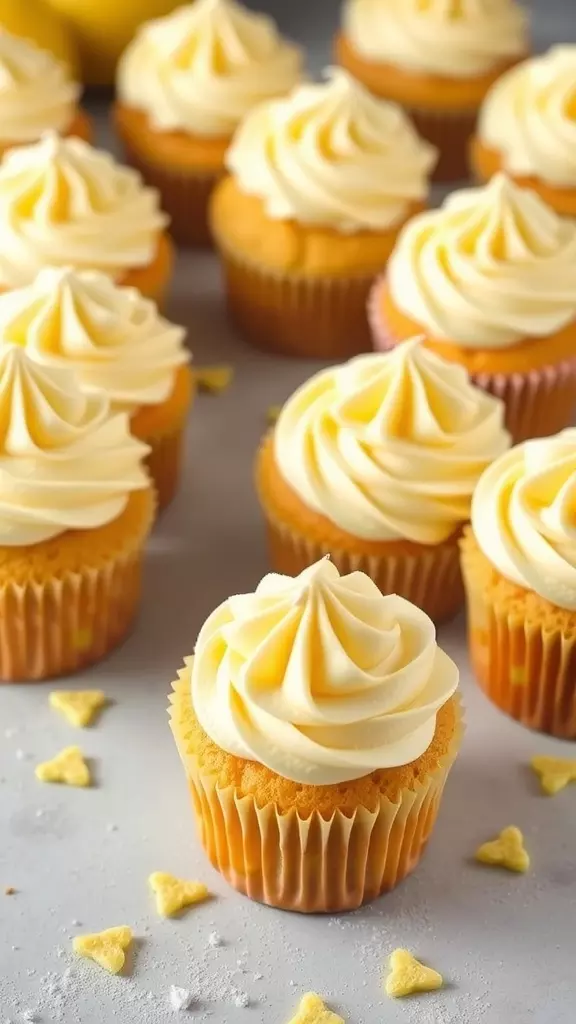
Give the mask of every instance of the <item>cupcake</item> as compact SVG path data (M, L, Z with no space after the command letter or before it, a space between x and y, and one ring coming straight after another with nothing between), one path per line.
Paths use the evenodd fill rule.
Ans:
M115 123L130 162L161 192L163 205L172 218L172 234L182 244L207 245L210 241L207 217L209 196L224 171L224 156L237 126L257 103L287 93L302 76L302 51L281 37L272 19L250 11L233 0L197 0L166 17L149 22L142 27L120 60L117 82L118 101L115 108Z
M214 611L200 631L193 658L187 659L171 698L171 725L188 780L202 844L211 861L231 885L252 898L282 909L304 912L334 912L352 909L392 888L416 867L433 828L447 775L456 756L462 731L456 666L437 645L434 626L425 613L396 595L383 596L373 582L359 570L343 576L329 560L322 560L295 578L267 575L253 593L232 597Z
M483 691L501 709L525 725L562 738L576 740L576 429L570 428L550 438L533 440L519 445L498 459L482 476L473 499L472 524L462 543L462 563L468 602L469 645L474 669Z
M470 384L464 368L445 362L415 339L389 353L366 355L316 374L291 396L258 453L256 469L257 488L266 523L271 566L278 572L295 575L328 553L341 573L360 569L372 578L383 593L397 593L422 608L437 623L453 616L463 603L458 544L463 526L469 521L471 497L481 473L511 442L503 424L503 403Z
M250 114L237 134L225 160L230 174L219 184L213 196L211 214L213 233L224 264L230 314L244 337L259 347L292 355L325 358L344 358L371 348L365 305L371 283L389 256L401 226L426 203L429 175L436 152L419 138L399 107L375 99L344 71L331 70L325 83L300 85L288 98L263 104Z
M38 48L33 42L11 34L0 27L0 156L13 147L38 141L46 131L51 130L63 135L81 137L89 142L92 132L89 118L79 106L80 87L70 79L68 69L49 52Z
M127 414L112 413L106 396L84 394L72 370L39 366L20 345L0 344L0 681L34 681L76 671L104 656L125 637L134 617L139 599L142 551L154 517L154 494L142 462L149 449L130 435Z
M153 302L142 297L137 289L119 286L102 273L45 267L31 285L0 295L0 341L23 345L34 360L47 367L72 367L85 391L92 395L106 395L115 411L129 414L132 433L150 447L147 465L157 491L159 508L165 507L175 495L180 474L184 430L192 396L193 385L188 352L184 345L185 330L162 318Z
M462 0L458 3L434 0L345 0L342 31L335 44L338 61L376 95L399 103L408 111L420 133L438 147L440 155L434 180L449 182L468 176L468 146L482 101L493 82L508 68L528 54L527 18L516 0Z
M562 45L553 48L545 54L528 60L507 72L490 90L483 104L477 131L472 143L471 156L472 167L480 181L485 181L502 169L521 184L533 188L560 215L576 217L576 45Z
M369 305L376 347L386 350L422 331L427 337L427 344L442 356L466 367L475 383L501 398L507 406L507 426L516 441L554 433L571 423L576 403L576 224L561 218L532 191L517 186L500 173L486 187L452 193L441 208L415 218L403 231L383 277L374 288Z
M0 292L30 284L43 267L70 265L76 268L102 271L123 284L135 286L146 296L161 302L168 285L173 259L171 243L163 231L168 220L159 208L157 191L142 185L140 177L134 170L120 166L109 153L95 149L79 138L63 138L49 132L37 143L11 150L0 162Z

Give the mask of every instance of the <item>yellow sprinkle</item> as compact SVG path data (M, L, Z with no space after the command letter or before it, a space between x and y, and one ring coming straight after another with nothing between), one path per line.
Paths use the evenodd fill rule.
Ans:
M106 696L102 690L86 690L84 691L52 691L49 696L49 703L52 708L62 713L71 725L80 728L88 726L93 720L97 713L106 703Z
M216 395L221 394L227 390L231 384L233 379L234 373L233 367L228 365L206 367L195 370L195 377L198 388L203 391Z
M274 425L277 421L280 415L283 406L277 405L272 405L268 407L267 414L267 421L270 425Z
M51 760L38 765L35 770L35 775L39 781L47 783L58 783L71 786L82 787L90 786L91 780L89 768L79 747L73 746L64 749Z
M440 989L443 984L443 978L437 971L425 966L420 962L406 949L397 949L390 955L390 972L385 983L386 994L392 998L400 998L414 994L430 992Z
M183 909L206 899L209 895L207 887L201 883L194 881L185 881L165 872L155 872L149 876L148 882L156 897L156 907L159 914L166 917L172 916Z
M525 873L530 865L530 858L524 846L524 839L520 830L514 826L509 826L502 831L497 839L482 844L476 852L476 859L485 865L502 867L512 872Z
M344 1024L344 1019L332 1012L328 1009L322 999L316 993L307 993L302 998L295 1016L292 1019L288 1024Z
M132 941L132 932L129 926L121 926L108 929L101 932L75 937L73 941L73 949L78 955L92 960L104 969L113 974L119 973L123 968L125 961L125 951Z
M542 790L549 795L554 795L559 792L572 782L576 782L576 760L543 756L535 756L531 762L532 768L540 778Z

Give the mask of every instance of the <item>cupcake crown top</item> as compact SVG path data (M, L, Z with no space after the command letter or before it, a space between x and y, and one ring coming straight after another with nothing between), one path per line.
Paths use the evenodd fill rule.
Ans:
M363 229L386 230L405 218L412 204L421 202L428 194L428 177L436 161L436 150L420 138L404 113L397 105L375 98L347 72L330 67L326 72L326 82L301 84L286 98L261 105L250 114L238 131L227 155L227 167L235 177L241 190L262 200L268 215L274 219L293 219L304 224L325 226L344 232L353 232Z
M127 414L111 415L108 399L104 395L90 396L82 391L72 370L39 366L19 345L0 344L0 546L32 545L49 539L71 529L90 529L109 523L125 509L130 492L147 487L149 483L142 461L149 449L130 435Z
M383 596L373 582L360 571L344 576L325 558L294 578L272 574L265 577L254 592L229 598L208 619L198 636L192 670L192 703L202 728L221 748L238 757L258 761L285 778L314 785L334 784L359 778L377 769L408 764L426 751L435 733L436 713L455 691L459 680L457 667L437 646L434 626L426 614L398 596Z
M176 371L190 359L184 344L185 330L163 318L153 302L143 297L137 289L118 286L104 274L67 268L44 268L32 284L0 295L0 340L24 346L36 361L46 366L74 368L85 391L106 394L116 410L123 408L129 411L138 406L164 402L173 390Z
M509 447L510 438L504 427L503 403L471 384L464 368L441 359L423 345L421 339L404 342L388 353L362 356L314 375L284 405L274 431L274 456L282 476L303 502L353 536L374 541L408 540L424 544L440 544L469 519L472 493L482 472L489 463Z
M576 317L576 223L560 217L533 191L514 184L505 174L497 174L486 186L453 192L440 208L418 215L403 228L387 268L387 283L393 303L432 336L467 348L498 349L516 344L526 338L544 337L563 329Z
M120 60L118 72L118 93L123 104L145 111L152 126L160 130L181 130L203 137L229 137L251 108L265 99L286 94L302 76L302 53L300 48L282 38L271 18L250 11L234 0L197 0L165 17L144 24Z
M13 35L0 27L0 140L3 144L27 142L37 140L45 130L66 131L71 124L80 92L79 86L70 80L67 69L51 53L38 48L32 42Z
M117 163L110 154L96 149L77 138L63 138L48 132L38 143L8 151L0 164L0 287L17 287L31 282L42 267L49 265L72 265L77 267L99 269L115 276L128 268L145 265L151 262L157 249L159 234L168 220L160 210L157 190L143 186L139 173Z
M354 49L366 59L395 65L409 72L438 75L450 78L466 78L490 73L502 63L521 56L528 49L528 18L517 0L346 0L343 19L344 33Z
M479 134L485 145L498 150L505 169L513 175L534 176L558 188L576 188L576 45L562 45L554 47L544 54L530 59L510 70L496 82L486 98L480 117Z
M472 526L477 542L488 559L505 578L561 608L576 612L576 428L569 428L554 436L529 441L515 447L494 462L483 474L474 496L472 512Z

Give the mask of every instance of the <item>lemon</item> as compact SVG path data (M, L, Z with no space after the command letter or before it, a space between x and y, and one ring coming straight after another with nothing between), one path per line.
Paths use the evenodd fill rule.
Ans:
M0 25L15 35L32 40L41 48L53 52L56 57L68 64L74 77L79 74L79 66L77 49L72 35L60 16L51 9L44 0L0 0Z
M62 16L74 34L79 48L84 82L93 85L108 85L113 83L116 63L122 51L133 36L138 26L144 21L167 14L182 4L183 0L45 0L53 10ZM18 0L27 4L29 0Z

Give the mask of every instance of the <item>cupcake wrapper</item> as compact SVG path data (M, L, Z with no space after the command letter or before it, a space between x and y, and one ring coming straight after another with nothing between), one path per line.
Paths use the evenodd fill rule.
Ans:
M142 174L145 181L160 192L163 208L170 217L170 234L180 245L194 247L212 247L212 238L208 223L208 207L211 194L221 175L220 173L207 172L179 171L174 168L162 167L146 161L131 145L125 137L123 141L127 162Z
M431 547L424 547L416 554L395 554L369 555L352 551L337 550L317 540L310 540L282 525L267 519L267 537L270 562L275 572L295 577L306 568L328 554L341 575L360 570L371 577L383 594L398 594L424 610L436 624L449 620L459 611L464 599L459 556L458 537L454 537L453 542Z
M572 635L544 630L539 624L522 622L517 608L512 611L494 607L485 600L482 589L476 584L473 571L468 571L465 556L463 566L468 591L468 628L470 655L475 674L481 688L496 706L525 726L563 739L576 740L576 629Z
M181 475L184 448L185 430L185 424L181 424L174 431L144 438L145 442L150 445L151 451L146 461L148 471L156 489L158 512L164 510L172 501L178 489Z
M116 559L97 569L87 569L80 573L69 573L42 583L32 582L21 586L7 583L0 591L0 680L4 682L38 681L78 671L104 656L124 638L135 616L141 589L141 552L137 551L128 557Z
M226 284L228 309L231 320L245 339L259 349L291 356L321 359L346 359L371 349L371 340L365 305L375 275L344 278L316 279L311 277L263 272L220 245Z
M477 111L433 111L423 108L414 108L406 107L406 111L421 136L437 147L439 154L438 162L432 174L432 181L436 183L450 183L468 178L470 173L469 154L469 145L477 123Z
M239 796L234 787L218 788L216 776L200 771L195 757L188 752L180 723L177 689L171 700L171 725L188 780L201 842L212 864L234 888L255 900L282 909L306 913L331 912L351 910L393 888L415 868L432 833L446 779L457 754L463 730L460 716L449 750L433 772L416 783L415 789L404 789L396 801L383 798L374 812L360 806L350 817L337 810L328 821L316 812L303 819L294 809L282 815L273 803L259 808L252 796Z
M501 399L506 407L506 424L515 444L531 438L553 435L571 424L576 406L576 357L562 362L523 373L515 372L509 374L484 372L470 374L471 381L477 386ZM368 315L375 347L381 351L389 351L399 343L390 330L383 316L378 299L384 285L381 279L373 287L368 302Z

